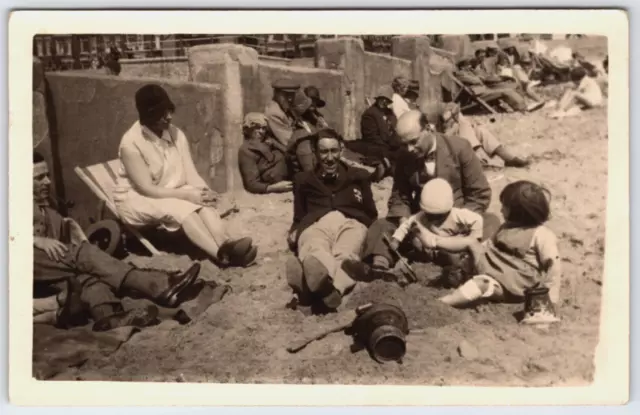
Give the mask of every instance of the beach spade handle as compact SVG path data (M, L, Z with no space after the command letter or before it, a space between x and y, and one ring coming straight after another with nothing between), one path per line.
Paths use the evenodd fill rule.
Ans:
M393 251L407 272L410 277L411 282L415 282L418 281L417 275L413 269L408 263L402 255L395 249L391 248L391 240L389 236L385 233L383 233L383 239L387 244L389 248Z
M340 317L341 322L334 326L317 333L304 339L296 341L289 345L286 350L290 353L296 353L301 350L314 341L324 338L326 335L344 330L350 327L358 316L372 306L372 302L367 304L360 306L354 310L350 310L343 313Z

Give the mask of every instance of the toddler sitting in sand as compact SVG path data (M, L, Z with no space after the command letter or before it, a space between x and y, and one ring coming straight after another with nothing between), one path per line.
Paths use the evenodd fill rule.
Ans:
M538 287L548 288L551 306L532 316L527 316L523 322L528 323L546 323L558 321L555 315L554 305L558 303L561 277L561 267L556 237L552 231L544 225L550 214L549 199L547 190L529 181L517 181L506 186L500 195L505 222L491 239L482 245L474 241L469 246L478 274L451 293L441 298L444 303L454 306L464 306L481 299L504 301L511 299L522 301L527 290Z
M392 236L391 247L396 250L408 234L416 235L425 250L442 250L450 252L460 252L466 250L471 243L481 241L483 234L483 218L479 214L467 209L454 207L453 194L452 188L446 180L439 178L435 178L426 183L421 190L420 211L402 223Z
M576 88L570 88L565 91L557 106L557 111L551 114L551 118L562 118L568 116L573 116L578 114L583 110L601 106L604 100L602 90L596 79L588 75L586 70L582 67L577 67L572 69L571 74L571 78Z

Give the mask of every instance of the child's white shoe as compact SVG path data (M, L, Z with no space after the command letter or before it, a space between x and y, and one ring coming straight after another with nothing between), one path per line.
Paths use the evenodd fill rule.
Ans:
M552 311L548 310L538 311L540 312L531 313L527 313L521 322L521 324L535 325L538 324L549 324L559 322L560 320Z

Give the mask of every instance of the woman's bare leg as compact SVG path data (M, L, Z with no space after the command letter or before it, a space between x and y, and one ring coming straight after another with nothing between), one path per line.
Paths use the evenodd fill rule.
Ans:
M189 240L204 251L213 258L217 258L219 245L210 232L198 212L195 211L187 217L182 223L182 227Z
M229 235L227 234L225 225L222 219L217 211L214 208L204 207L199 210L199 216L210 234L213 237L219 247L221 245L229 239Z

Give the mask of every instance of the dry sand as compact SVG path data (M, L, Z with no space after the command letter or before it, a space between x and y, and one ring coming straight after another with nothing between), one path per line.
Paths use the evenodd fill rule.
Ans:
M328 326L336 319L335 315L311 316L284 307L292 297L282 273L288 252L285 237L292 215L291 195L250 196L238 201L242 212L229 218L229 226L234 233L253 237L259 248L258 264L250 269L221 271L207 262L202 272L206 278L229 282L234 291L187 326L167 322L137 334L113 355L92 361L57 378L64 379L143 381L175 381L179 378L191 382L282 383L327 383L518 386L578 385L590 383L594 372L593 359L598 337L604 250L607 167L607 108L599 108L562 120L550 120L546 110L524 116L513 114L499 115L496 123L488 124L503 142L518 152L531 154L536 161L530 168L487 172L492 181L493 195L490 211L499 213L498 194L508 182L528 178L546 186L552 191L552 218L547 225L558 235L565 278L559 312L563 322L547 330L519 325L514 315L523 305L493 304L470 310L449 309L434 300L447 291L418 284L402 289L387 283L361 284L345 302L345 307L354 307L369 299L386 298L401 303L413 328L425 329L408 337L407 353L403 363L376 364L365 351L350 352L351 339L343 333L335 333L311 344L297 354L289 354L285 349L290 342ZM134 262L161 267L182 268L188 264L189 258L166 255L152 260L137 257ZM381 215L385 214L391 181L387 179L373 188ZM479 352L472 358L461 358L456 349L464 339ZM576 278L575 303L568 281ZM488 123L487 117L474 117L477 121Z

